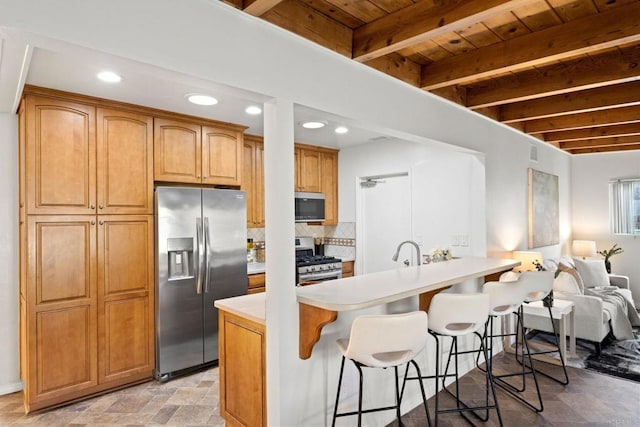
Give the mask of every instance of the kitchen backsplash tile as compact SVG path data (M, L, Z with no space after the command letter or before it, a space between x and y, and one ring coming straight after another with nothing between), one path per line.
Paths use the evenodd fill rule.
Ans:
M343 222L333 226L310 225L305 223L295 223L295 230L296 236L324 237L326 246L325 250L327 255L350 259L354 259L356 242L355 235L356 226L355 222ZM265 228L247 228L247 238L252 238L255 243L260 242L267 246L265 240Z
M265 229L263 228L248 228L247 231L247 238L252 238L254 242L263 241L265 240Z
M356 226L355 222L341 222L334 226L326 226L324 232L325 232L324 237L345 238L351 239L355 239L356 235Z

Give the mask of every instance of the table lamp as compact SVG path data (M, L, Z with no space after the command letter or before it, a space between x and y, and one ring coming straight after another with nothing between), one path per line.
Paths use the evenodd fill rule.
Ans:
M578 257L582 257L582 259L586 259L586 257L595 257L597 252L596 251L596 245L595 241L583 240L573 240L572 245L572 255Z
M534 261L538 263L542 264L543 260L542 252L528 251L514 251L512 257L516 260L520 261L521 265L514 268L513 271L517 272L532 271L537 271Z

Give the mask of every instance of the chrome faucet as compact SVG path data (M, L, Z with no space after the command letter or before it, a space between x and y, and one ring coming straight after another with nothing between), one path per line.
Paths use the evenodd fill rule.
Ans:
M414 246L416 250L416 266L420 265L421 255L420 249L418 244L414 241L410 240L406 240L406 241L401 242L398 246L396 251L392 258L392 261L397 261L398 259L399 253L403 245L408 243ZM409 265L407 260L405 260L405 265Z

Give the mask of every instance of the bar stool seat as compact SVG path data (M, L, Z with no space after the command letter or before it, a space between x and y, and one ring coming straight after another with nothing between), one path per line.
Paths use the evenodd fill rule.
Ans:
M358 415L358 426L362 425L362 414L395 409L398 422L402 426L400 413L401 397L398 382L398 366L406 365L405 377L410 364L415 368L417 375L421 376L420 369L414 359L426 346L427 335L421 332L428 328L428 315L422 311L387 315L366 315L358 317L353 321L349 339L337 339L337 345L343 354L332 423L334 427L337 417ZM363 392L363 367L370 368L384 368L393 367L395 374L395 391L396 405L362 410ZM338 408L345 363L346 359L352 360L359 373L359 385L358 410L339 413ZM431 424L425 391L422 382L420 388L429 425Z

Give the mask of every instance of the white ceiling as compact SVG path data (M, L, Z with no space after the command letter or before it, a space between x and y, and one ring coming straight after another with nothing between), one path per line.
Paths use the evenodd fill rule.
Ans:
M15 42L5 37L4 50L0 64L0 89L7 93L20 93L23 82L27 84L93 96L248 126L247 134L263 135L263 115L251 116L244 111L248 105L261 105L271 98L267 95L254 93L133 61L85 49L65 47L58 49L35 48ZM386 137L380 133L355 126L347 119L296 104L294 112L296 125L294 133L297 142L342 148ZM221 101L215 106L198 106L188 102L184 95L193 92L209 94ZM111 70L124 77L121 83L106 83L97 79L96 74L104 70ZM328 122L324 129L310 130L302 128L298 123L312 119ZM334 132L335 127L345 125L350 129L347 134L339 135ZM12 80L15 86L7 89L7 80L1 77L13 72Z

